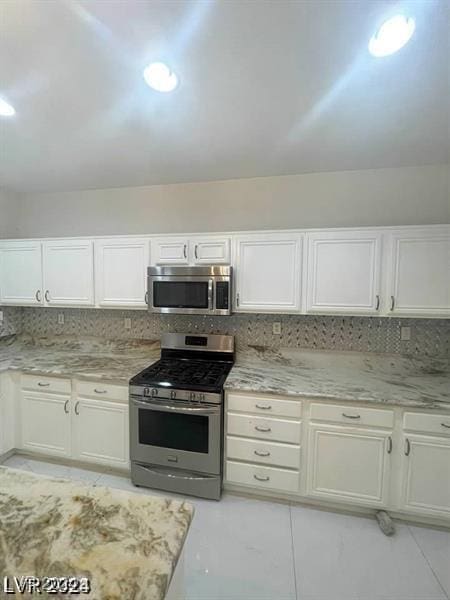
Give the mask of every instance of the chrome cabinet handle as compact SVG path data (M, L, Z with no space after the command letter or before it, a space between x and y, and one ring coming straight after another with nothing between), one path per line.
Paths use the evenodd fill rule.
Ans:
M198 259L198 244L195 244L194 253L196 259Z
M37 302L41 302L41 291L39 290L37 290L35 296Z
M96 388L95 387L94 392L98 394L103 394L107 393L107 390L101 390Z
M272 406L270 405L263 405L255 404L255 408L263 410L271 410L272 408Z
M145 296L144 300L147 305L148 305L149 301L149 292L147 292L149 291L145 292Z
M187 244L184 244L183 248L183 252L184 258L187 258Z
M362 417L359 415L349 415L345 413L342 413L342 416L349 419L359 419Z
M405 443L405 455L408 456L409 456L411 448L410 442L408 438L406 438Z
M380 297L377 293L376 298L376 306L375 310L377 310L378 311L380 307Z
M38 382L38 386L41 387L49 387L50 385L50 383L46 383Z
M445 423L441 423L441 426L445 428L450 429L450 425Z
M66 400L64 404L64 412L67 414L69 414L68 406L69 400Z
M254 454L261 457L266 457L270 456L271 453L269 452L263 452L256 450L254 450Z
M49 294L49 290L46 290L44 296L46 302L49 302L50 301Z
M391 295L391 305L390 310L393 311L394 309L395 304L395 300L394 296Z
M390 454L392 453L393 445L392 438L390 435L388 438L388 446L387 453Z
M239 293L237 293L236 298L236 303L237 307L239 307L239 303L240 297Z
M255 430L259 431L260 432L271 432L271 428L269 427L267 427L255 426Z
M80 414L78 410L79 402L78 400L75 405L74 410L75 414L78 415Z
M266 482L270 480L270 477L268 476L259 476L255 474L254 475L254 479L258 480L259 481Z

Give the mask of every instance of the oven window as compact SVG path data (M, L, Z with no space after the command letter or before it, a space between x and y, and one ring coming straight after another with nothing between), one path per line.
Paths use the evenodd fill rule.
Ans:
M204 309L208 309L208 282L188 281L176 282L172 281L168 282L164 281L153 281L153 306L156 308L183 308Z
M207 454L209 449L208 416L194 415L189 415L177 413L169 413L156 410L139 409L139 443L141 444L194 452L198 452Z

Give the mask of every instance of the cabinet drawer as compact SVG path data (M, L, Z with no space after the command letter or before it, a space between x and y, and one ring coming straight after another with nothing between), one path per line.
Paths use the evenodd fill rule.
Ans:
M122 402L128 402L128 387L124 386L101 382L77 381L76 385L77 391L77 395L82 396L87 396L98 399L103 399L114 400Z
M273 415L294 418L300 418L301 414L301 402L294 400L284 400L263 396L253 396L230 393L228 396L228 409L232 411L241 412L247 412L264 414L264 416L268 416Z
M43 392L48 392L64 394L71 394L71 380L54 377L31 375L22 375L21 382L22 389Z
M296 444L300 444L301 434L301 426L300 421L291 421L280 419L265 418L257 416L244 415L233 413L228 413L227 423L228 425L228 434L232 435L266 439Z
M249 462L261 463L288 468L300 469L300 446L296 445L289 445L280 443L227 436L227 458Z
M296 471L292 471L270 467L252 465L227 461L227 480L228 482L237 484L289 492L294 492L298 491L299 485L299 473Z
M314 420L359 425L364 425L389 428L393 428L394 418L394 414L392 410L380 409L375 409L364 407L349 405L332 405L313 403L311 406L311 419Z
M403 425L404 429L407 430L420 432L433 433L450 436L450 412L445 415L440 414L428 414L407 412L404 414Z

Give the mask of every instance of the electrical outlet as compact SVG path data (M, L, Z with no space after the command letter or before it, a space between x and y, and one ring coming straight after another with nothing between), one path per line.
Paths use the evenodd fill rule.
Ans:
M400 335L401 341L409 341L411 338L411 327L407 326L402 326L400 330Z
M130 330L131 328L131 318L127 317L124 320L124 325L125 329Z
M3 311L1 309L0 312L0 323L2 323L4 319L3 315Z
M58 313L58 323L59 325L63 325L65 321L64 313Z
M281 335L281 322L274 322L273 325L273 334L276 335Z

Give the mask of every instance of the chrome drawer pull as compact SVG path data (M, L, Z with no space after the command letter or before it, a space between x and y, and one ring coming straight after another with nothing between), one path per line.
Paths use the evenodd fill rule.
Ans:
M69 414L69 411L67 407L68 407L69 400L66 400L64 404L64 412L67 414Z
M342 413L342 416L349 419L359 419L362 417L359 415L349 415L345 413Z
M262 482L266 482L270 480L270 477L268 476L262 477L264 476L259 476L255 474L254 476L254 480L255 479Z
M377 310L378 311L380 307L380 297L377 293L376 298L376 305L375 310Z
M393 311L395 306L395 300L394 296L391 296L391 303L390 310Z
M265 427L255 426L255 430L259 431L260 432L271 432L271 428L269 427Z
M38 382L38 386L43 387L49 387L50 385L50 383L46 383Z
M441 423L441 426L445 428L450 429L450 425L445 423Z
M258 409L264 410L268 410L272 409L272 406L270 405L265 406L263 405L255 404L255 407Z
M94 392L98 394L103 394L107 393L107 390L101 390L96 388L95 387Z
M411 448L410 442L408 438L406 438L405 443L405 455L408 456L409 456Z
M80 414L78 409L79 403L79 401L77 401L74 408L74 411L77 416Z
M41 301L41 291L39 290L37 290L35 295L36 301L40 303Z
M254 449L254 454L261 457L266 457L270 456L271 453L269 452L262 452L255 450Z
M388 446L387 453L390 454L392 453L393 445L392 438L390 435L388 438Z

